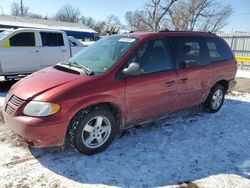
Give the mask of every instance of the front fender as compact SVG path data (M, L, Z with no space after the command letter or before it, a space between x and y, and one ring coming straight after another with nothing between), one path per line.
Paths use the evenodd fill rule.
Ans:
M124 100L112 95L99 95L97 96L93 96L89 97L79 100L72 105L68 110L67 114L70 114L69 119L70 117L70 121L74 116L75 114L81 110L90 106L93 105L100 103L110 103L116 106L120 111L123 118L125 117L125 105Z

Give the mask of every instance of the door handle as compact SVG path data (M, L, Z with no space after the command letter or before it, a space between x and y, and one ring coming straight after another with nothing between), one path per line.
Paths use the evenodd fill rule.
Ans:
M174 80L170 81L166 81L165 83L168 87L172 86L177 82Z
M187 81L189 79L187 78L182 78L178 80L182 81Z
M66 49L62 49L61 52L67 52L67 50Z
M188 79L189 78L182 78L178 80L182 83L186 83Z

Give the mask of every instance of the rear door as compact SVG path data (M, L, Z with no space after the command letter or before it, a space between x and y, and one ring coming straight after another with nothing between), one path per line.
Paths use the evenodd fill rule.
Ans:
M174 110L175 96L177 88L177 74L175 70L175 65L172 60L168 46L164 39L154 39L156 40L149 41L143 44L132 57L129 61L126 66L133 62L138 63L143 71L144 72L140 75L126 78L126 99L127 119L127 123L134 123L153 118L163 115Z
M173 52L175 55L176 64L178 65L178 83L177 92L176 109L180 109L188 107L199 104L202 102L204 94L204 86L202 74L205 73L202 66L206 60L206 47L203 38L198 36L174 36L170 38Z
M33 71L39 70L40 66L40 56L39 49L36 42L36 36L35 32L28 32L24 31L15 34L9 38L7 42L5 42L7 45L1 48L1 53L0 51L1 58L0 62L1 60L2 71L6 74L11 74L18 73L16 74L35 72Z
M69 53L69 48L66 47L65 44L62 33L58 32L47 32L43 31L41 32L40 33L41 41L41 45L40 49L41 53L41 68L52 66L62 61L64 61L69 57L70 51Z

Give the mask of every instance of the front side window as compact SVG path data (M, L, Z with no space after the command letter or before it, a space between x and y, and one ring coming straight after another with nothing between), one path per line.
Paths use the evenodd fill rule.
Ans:
M10 43L10 46L17 47L17 46L30 47L34 47L35 45L35 36L34 32L25 32L23 33L19 33L13 36L9 39Z
M180 68L183 68L194 67L205 63L204 56L205 58L206 51L205 51L203 39L200 37L184 36L186 37L179 36L175 36L177 37L171 37L171 42L174 54L175 54L176 61Z
M163 71L171 70L175 69L175 65L173 63L168 46L165 43L163 39L157 39L145 43L142 45L132 57L129 61L128 64L134 62L139 64L141 68L143 73L151 73Z
M67 63L76 63L86 67L95 73L102 74L106 72L114 65L119 61L121 57L125 54L137 43L138 39L134 38L118 36L110 36L112 37L107 37L99 40L93 44L87 47L82 50L77 54L67 61Z
M64 43L62 34L60 33L50 32L52 33L46 32L40 32L41 37L42 41L42 46L47 46L51 47L60 46L64 46Z

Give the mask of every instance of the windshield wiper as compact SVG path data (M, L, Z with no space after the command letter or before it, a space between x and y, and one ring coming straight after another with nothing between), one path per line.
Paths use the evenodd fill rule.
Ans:
M93 73L94 72L87 67L76 62L69 62L67 63L62 63L62 64L70 66L69 67L73 66L72 67L80 68L81 69L85 72L86 72L87 75L92 75Z

